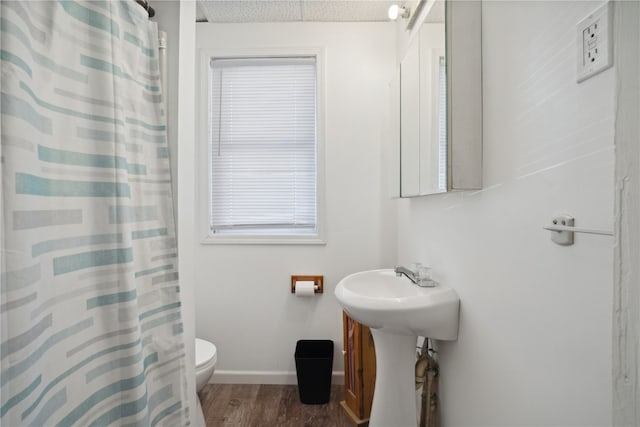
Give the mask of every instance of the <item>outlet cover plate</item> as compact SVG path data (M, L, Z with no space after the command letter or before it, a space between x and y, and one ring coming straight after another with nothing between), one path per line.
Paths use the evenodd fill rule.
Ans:
M577 82L579 83L613 66L613 1L610 0L597 9L578 23L576 27L577 33Z

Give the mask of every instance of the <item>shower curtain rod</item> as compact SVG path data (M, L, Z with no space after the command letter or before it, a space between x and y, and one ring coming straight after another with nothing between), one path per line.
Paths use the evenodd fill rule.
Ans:
M146 10L148 14L149 19L150 18L155 16L155 11L150 5L148 1L142 0L136 0L136 2Z

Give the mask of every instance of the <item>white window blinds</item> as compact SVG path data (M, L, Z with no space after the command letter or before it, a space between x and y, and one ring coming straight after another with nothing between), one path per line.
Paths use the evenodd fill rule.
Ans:
M316 90L316 57L294 57L290 58L252 58L212 59L210 63L211 94L210 99L210 229L212 234L314 235L317 231L317 195Z
M439 158L438 162L439 166L438 181L438 189L442 191L447 191L447 104L446 100L447 96L446 73L446 64L445 57L440 56L439 59L439 65L438 69L439 75L438 88L439 86L438 107L438 136Z

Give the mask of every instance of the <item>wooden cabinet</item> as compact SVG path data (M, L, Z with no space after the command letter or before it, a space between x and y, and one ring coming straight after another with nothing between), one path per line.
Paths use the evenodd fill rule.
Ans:
M369 328L356 322L343 312L344 365L345 369L345 400L340 403L350 418L358 425L367 425L370 415L375 383L376 365L374 342Z

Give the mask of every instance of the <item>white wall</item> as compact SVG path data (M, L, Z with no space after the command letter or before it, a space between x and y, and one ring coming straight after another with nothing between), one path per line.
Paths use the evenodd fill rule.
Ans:
M615 18L614 57L617 65L616 74L616 92L617 96L615 141L616 147L616 245L614 253L614 285L613 374L613 391L614 395L613 426L640 426L640 339L640 253L640 78L640 2L617 2Z
M167 128L169 141L170 159L172 175L172 187L174 194L174 212L177 212L177 205L178 175L177 171L178 157L178 75L180 66L179 55L179 51L180 7L179 0L167 0L155 3L154 2L153 7L156 13L152 20L158 22L158 30L167 32L167 48L166 52L167 58L167 85L168 93L164 96L168 96L167 119Z
M216 343L219 355L214 381L295 382L294 348L298 339L333 339L335 344L334 370L342 370L342 325L341 310L333 293L336 284L344 276L356 271L393 265L396 253L395 211L392 201L382 191L384 179L381 172L383 135L389 136L389 84L395 65L395 27L390 23L360 23L197 24L197 47L204 48L319 47L325 47L326 80L325 181L327 246L245 245L202 245L197 241L191 241L196 269L196 335ZM325 294L311 299L297 298L290 293L291 274L323 274L325 282ZM201 153L206 153L206 141L195 141Z
M562 247L551 242L549 232L542 229L556 213L574 214L577 226L613 229L614 99L614 71L610 69L581 84L576 84L576 23L595 9L599 3L571 1L483 1L484 190L400 200L398 214L399 236L398 258L401 263L420 261L433 266L435 278L456 288L461 298L461 319L458 341L440 344L442 413L444 426L602 426L611 424L611 352L613 244L612 237L577 234L574 246Z

